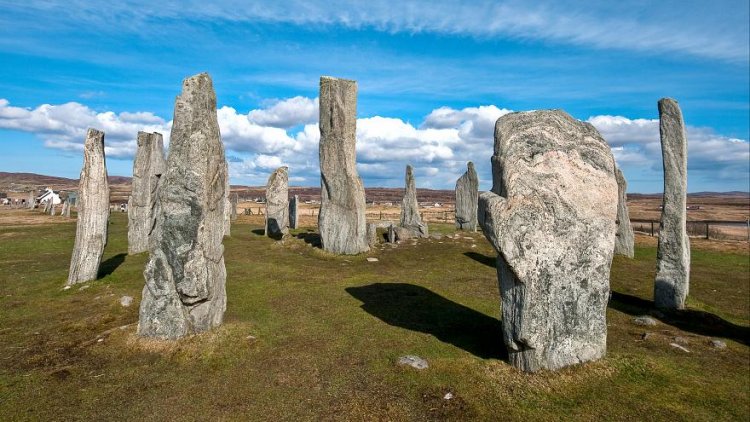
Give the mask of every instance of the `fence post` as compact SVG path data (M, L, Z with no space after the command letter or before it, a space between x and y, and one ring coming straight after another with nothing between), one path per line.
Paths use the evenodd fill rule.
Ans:
M380 210L379 215L379 220L382 220L383 218L383 214L382 210Z
M650 222L651 226L651 235L653 238L654 234L654 222L652 221Z

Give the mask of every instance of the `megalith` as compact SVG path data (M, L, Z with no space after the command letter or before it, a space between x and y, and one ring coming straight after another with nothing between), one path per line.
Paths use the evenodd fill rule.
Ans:
M155 225L149 243L149 259L144 271L145 285L140 306L138 332L142 336L166 339L172 339L208 330L221 324L226 306L226 273L223 255L224 216L226 180L226 162L217 119L216 98L210 75L203 73L187 78L183 81L181 94L176 98L166 170L160 181L155 212Z
M290 198L289 203L289 228L294 229L298 229L299 219L299 195L295 195Z
M615 244L614 254L626 256L630 258L634 258L634 233L630 221L627 203L627 182L621 170L616 167L615 174L618 185L618 201Z
M687 138L682 113L676 100L669 98L662 98L658 103L660 122L660 132L664 174L663 203L658 241L657 258L657 269L654 288L654 302L657 307L669 309L683 309L689 292L690 256L690 243L686 227L687 153Z
M356 117L357 85L356 81L327 77L320 78L319 113L319 125L320 129L319 156L321 175L321 204L318 221L322 248L327 251L339 254L358 254L369 250L366 229L366 208L364 187L356 168Z
M477 212L479 180L472 161L467 163L467 171L456 181L455 196L455 217L456 229L463 230L475 231L477 227Z
M416 186L413 173L413 169L411 165L407 165L405 173L405 193L402 202L400 217L400 222L399 226L412 232L412 236L405 237L428 237L428 228L427 224L423 222L419 213L419 207L416 195Z
M266 190L265 234L270 237L277 238L282 237L289 233L289 208L288 185L288 167L283 166L275 170L269 177Z
M230 193L230 220L235 222L238 216L237 212L238 200L238 194L236 193Z
M35 205L35 196L34 191L30 191L29 193L27 206L29 209L33 209Z
M67 286L96 279L104 249L107 243L108 229L110 191L108 184L104 144L104 133L95 129L88 129L87 135L84 146L84 162L80 177L77 198L78 215L75 241L71 260Z
M149 247L149 237L154 226L154 218L153 211L156 205L157 193L160 180L166 169L166 161L164 155L163 138L160 133L137 132L137 147L136 154L133 164L133 172L131 188L131 194L129 198L127 207L128 217L128 254L135 254L147 251Z
M224 210L224 236L231 236L232 209L232 204L230 196L230 187L229 176L228 163L225 163L225 168L226 180L224 194L224 199L225 203Z
M614 171L615 163L609 146L593 126L576 120L560 109L506 114L496 122L493 169L502 173L494 176L493 190L479 195L478 220L486 237L498 252L497 268L502 304L502 332L511 365L524 371L551 370L603 357L606 352L606 310L609 293L609 276L614 247L618 189Z

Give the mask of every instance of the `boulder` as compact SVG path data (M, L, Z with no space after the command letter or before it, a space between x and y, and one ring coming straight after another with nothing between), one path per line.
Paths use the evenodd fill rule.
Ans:
M84 162L80 177L77 201L78 207L78 214L75 243L71 260L67 286L96 279L104 250L107 243L109 211L109 192L104 145L104 132L89 128L84 146Z
M477 216L478 196L479 180L472 161L467 163L467 171L456 181L455 196L455 221L457 229L475 231L477 227Z
M606 310L609 293L610 268L614 247L618 189L615 177L615 162L609 146L592 125L575 120L561 109L506 114L496 122L493 164L493 190L479 195L478 220L486 237L498 252L497 269L502 301L502 330L511 365L524 371L552 370L604 357L606 350Z
M669 98L663 98L658 103L660 119L660 130L664 175L664 187L663 202L657 252L657 269L654 288L654 302L657 307L668 309L683 309L689 292L690 252L690 244L686 227L687 150L687 141L685 128L681 111L677 102Z
M617 212L615 245L614 254L626 256L630 258L634 258L634 233L630 221L627 203L627 183L621 170L618 167L615 174L618 185L618 205Z
M327 77L320 78L319 108L320 112L319 123L320 127L319 158L321 174L321 206L318 220L322 249L337 254L358 254L369 250L366 233L366 212L364 187L356 168L356 107L357 85L356 81Z
M176 99L166 172L162 178L158 193L155 226L150 241L149 260L144 271L146 281L140 306L138 335L163 339L173 339L208 330L221 324L226 307L226 272L223 254L224 217L226 180L226 162L217 119L216 98L209 74L203 73L183 80L182 93Z
M133 172L131 192L127 207L128 217L128 254L135 254L147 251L149 246L149 237L154 226L154 218L153 211L156 205L157 193L160 179L166 170L166 161L164 156L163 139L160 133L137 132L137 150L133 165Z
M404 229L411 231L412 233L411 237L428 237L428 228L427 224L423 222L419 213L419 209L416 192L415 180L413 174L413 169L411 165L407 165L405 175L405 193L402 202L400 217L400 222L399 226Z
M268 180L266 191L265 233L269 237L279 238L289 233L289 229L288 225L289 221L288 174L288 167L280 167L272 173Z

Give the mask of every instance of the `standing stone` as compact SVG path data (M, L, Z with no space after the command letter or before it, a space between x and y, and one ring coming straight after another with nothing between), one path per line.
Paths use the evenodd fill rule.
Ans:
M27 205L29 209L33 209L35 205L35 196L33 191L29 192L28 200L28 204Z
M51 198L50 200L50 206L49 215L54 216L55 214L56 208L53 200Z
M276 238L289 234L289 209L288 186L288 168L284 166L279 168L272 173L268 180L266 192L265 235Z
M52 206L53 201L52 198L48 198L44 203L43 213L46 214L50 213Z
M396 237L396 229L393 224L392 224L388 226L388 228L387 235L386 235L388 243L396 243L397 238Z
M237 193L233 193L231 194L230 195L230 220L235 222L238 216L237 212L238 202L238 195Z
M133 165L133 174L131 192L127 207L128 217L128 254L135 254L147 251L149 247L149 237L153 231L155 217L153 211L156 205L157 195L160 179L166 171L166 161L164 157L163 138L160 133L154 133L138 132L137 139L137 150Z
M103 252L107 242L109 211L109 192L104 145L104 132L89 128L84 146L84 162L80 177L77 201L78 213L76 236L71 260L67 286L96 279Z
M367 234L368 244L370 248L374 247L379 243L377 235L377 224L375 223L368 223L366 228Z
M616 178L618 185L618 204L616 225L617 225L616 233L614 254L626 256L630 258L634 258L634 235L630 221L627 203L627 183L621 170L616 167Z
M63 208L62 215L67 218L70 218L70 213L71 203L70 199L66 199L65 204L64 202Z
M297 229L299 222L299 196L295 195L290 198L289 205L289 227L292 229Z
M413 174L413 169L411 165L407 165L405 175L405 192L402 203L400 218L400 227L408 230L412 232L412 237L428 237L428 228L427 224L423 222L419 213L415 182Z
M496 190L479 195L478 219L485 235L498 252L497 267L502 303L502 329L511 364L524 371L551 370L603 357L606 352L606 309L609 293L610 267L614 248L618 190L614 172L615 164L610 148L593 126L574 119L560 109L506 114L498 120L495 128L494 171L502 169L502 174L494 176Z
M224 199L225 203L224 212L224 236L231 236L232 209L232 205L230 197L230 187L229 178L228 163L225 163L225 174L227 175L224 193Z
M456 229L463 230L475 231L477 227L477 212L479 180L472 161L467 163L467 171L456 181L455 196L455 215Z
M366 235L366 208L364 187L356 168L356 107L357 85L356 81L321 76L319 97L320 109L319 123L321 136L319 144L319 157L321 173L321 204L318 222L321 238L322 249L339 254L358 254L369 250Z
M654 302L657 307L672 309L683 309L689 292L690 254L690 244L686 228L687 151L687 139L682 114L677 102L669 98L664 98L658 101L660 120L660 130L664 175L664 187L663 202L657 252L657 269L654 290Z
M223 255L224 213L226 181L226 162L217 119L216 99L210 75L203 73L183 80L182 94L176 98L166 172L160 181L155 212L155 227L149 242L150 258L143 273L146 281L140 306L138 332L141 336L170 339L208 330L221 324L226 306L226 273Z

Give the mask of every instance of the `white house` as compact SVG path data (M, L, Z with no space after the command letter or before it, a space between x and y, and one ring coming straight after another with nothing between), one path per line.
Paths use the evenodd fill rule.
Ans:
M52 200L52 204L55 205L59 204L62 202L59 195L52 190L52 189L48 187L43 194L37 197L37 202L40 204L47 202L47 201Z

